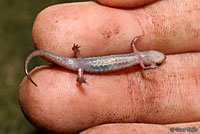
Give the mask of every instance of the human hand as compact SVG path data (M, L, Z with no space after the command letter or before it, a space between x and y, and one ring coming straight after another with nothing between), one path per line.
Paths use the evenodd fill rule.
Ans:
M152 49L161 51L167 54L175 54L167 56L166 61L159 67L152 70L142 71L139 67L135 67L116 72L104 74L90 74L84 73L88 83L81 86L76 84L77 73L59 67L51 66L45 66L37 68L31 73L31 78L39 85L36 87L25 78L22 83L19 92L19 100L22 109L27 118L31 122L37 127L45 131L54 132L69 132L73 133L83 131L82 133L159 133L170 133L170 127L194 127L199 128L200 112L199 104L200 94L200 52L200 34L200 29L199 25L200 19L200 2L195 0L161 0L139 7L130 9L114 8L103 6L94 2L90 2L67 4L63 4L52 6L42 11L36 18L33 28L33 40L36 48L50 51L66 57L73 57L73 52L71 49L74 43L79 44L82 56L89 57L131 52L130 41L137 35L145 35L136 43L138 50L148 50ZM135 3L123 4L127 2L118 0L110 2L101 0L104 5L111 5L117 7L133 7L143 3ZM197 53L188 53L186 52L197 51ZM151 123L149 124L137 124L139 123ZM140 1L141 2L148 2L148 0ZM187 122L196 122L190 124ZM174 125L171 123L180 123ZM155 125L157 124L166 124L164 125Z

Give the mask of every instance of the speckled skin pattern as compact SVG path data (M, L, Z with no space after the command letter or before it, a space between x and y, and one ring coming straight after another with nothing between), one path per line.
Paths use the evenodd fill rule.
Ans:
M31 59L36 56L41 56L45 58L58 65L73 71L78 71L79 73L77 80L80 83L84 83L86 82L84 78L83 77L83 71L93 73L99 73L116 71L136 65L140 65L143 69L152 69L156 67L162 63L165 59L165 55L163 53L156 51L153 50L140 52L135 47L135 41L141 36L138 36L133 39L132 46L135 52L127 54L114 55L98 57L85 58L81 58L80 53L79 47L78 45L74 45L72 49L75 53L77 57L78 58L66 58L44 50L36 50L31 53L27 58L25 64L25 72L29 80L36 86L38 85L30 78L30 77L27 70L28 68L28 64Z

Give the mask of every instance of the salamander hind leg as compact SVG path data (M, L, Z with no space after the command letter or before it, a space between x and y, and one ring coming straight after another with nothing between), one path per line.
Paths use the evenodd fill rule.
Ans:
M86 83L86 80L83 76L83 68L79 68L78 71L78 76L76 80L78 82L81 84L84 83Z
M81 57L79 48L81 47L77 45L79 44L76 45L75 43L72 48L72 49L74 52L77 58L80 57Z
M77 58L79 68L78 69L78 76L76 80L78 82L81 84L84 83L86 83L86 80L83 76L84 67L83 67L81 54L80 53L80 49L79 51L80 46L79 46L75 44L74 44L72 48L72 49L74 52Z
M86 79L83 77L77 77L77 80L75 80L81 84L84 83L86 83Z

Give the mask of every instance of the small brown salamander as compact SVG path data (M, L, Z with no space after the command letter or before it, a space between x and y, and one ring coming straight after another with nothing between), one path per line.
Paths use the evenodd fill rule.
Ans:
M133 39L133 40L131 44L134 52L132 53L126 54L114 55L98 57L82 58L80 54L79 46L74 44L73 48L71 49L75 52L76 58L66 58L44 50L36 50L31 53L27 58L25 62L25 73L29 80L36 86L38 85L30 78L30 77L27 70L29 62L33 57L37 56L41 56L45 58L58 65L73 71L78 71L78 75L77 82L82 83L86 83L86 81L84 77L83 76L83 71L93 73L97 73L110 72L119 70L133 66L138 64L144 69L152 69L160 65L165 59L166 58L164 54L160 52L152 50L148 51L144 51L142 52L137 50L135 46L135 43L137 39L142 36L138 36Z

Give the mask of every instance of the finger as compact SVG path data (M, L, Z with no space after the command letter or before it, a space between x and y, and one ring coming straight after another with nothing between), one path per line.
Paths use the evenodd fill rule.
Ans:
M107 124L94 127L84 131L79 134L111 134L120 134L124 133L128 134L140 134L144 133L153 134L168 134L170 133L170 129L166 126L162 125L144 124L127 123L121 123L117 124Z
M200 14L198 13L198 9L200 2L195 0L190 1L186 0L162 0L164 1L159 1L151 5L145 7L132 10L127 10L105 7L93 2L89 2L70 4L64 4L52 6L42 11L36 18L33 28L33 40L36 48L50 51L66 57L72 57L73 53L71 49L74 43L81 45L81 54L85 57L97 56L131 52L131 47L130 43L135 36L140 35L145 35L137 43L137 48L140 50L147 50L152 49L159 50L166 53L177 53L193 51L200 51L200 40L199 36L200 28L198 23L200 20Z
M102 4L102 5L114 7L127 8L140 6L145 4L150 3L153 1L156 1L154 0L98 0L98 2Z
M191 133L198 134L199 132L200 127L200 122L195 122L197 123L186 123L178 124L164 125L146 124L127 123L125 124L109 124L97 126L89 129L80 133L81 134L108 134L112 133L113 134L130 133L138 134L142 133L155 134L166 134L173 133L171 134L180 133L188 134Z
M77 85L76 80L77 74L58 67L43 67L35 70L31 75L32 79L37 83L38 87L35 87L26 77L22 82L19 93L19 98L20 104L27 118L35 125L43 130L46 130L54 132L77 132L100 124L116 122L132 122L155 123L165 124L169 123L192 122L200 120L200 108L199 104L200 94L200 53L192 53L190 54L168 55L165 63L159 67L155 69L144 71L140 70L136 67L114 73L100 74L86 74L85 77L87 81L87 84Z

